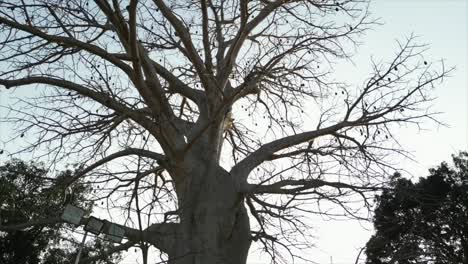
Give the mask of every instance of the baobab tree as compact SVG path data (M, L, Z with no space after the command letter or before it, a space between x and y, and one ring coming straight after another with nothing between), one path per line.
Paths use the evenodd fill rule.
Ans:
M308 222L302 217L314 214L360 217L356 210L369 205L368 199L393 172L392 157L406 154L393 133L401 126L418 125L426 119L436 121L434 111L429 108L433 98L430 93L434 85L450 72L441 62L427 61L423 56L427 46L417 44L413 36L397 43L397 51L389 61L372 61L371 72L363 74L362 86L349 86L333 68L339 59L351 59L359 38L368 28L379 24L368 12L368 1L362 0L202 0L198 1L154 0L30 0L0 0L0 86L29 94L33 97L20 96L17 103L3 107L3 121L16 124L3 154L31 153L54 164L77 163L80 167L68 184L78 180L96 190L89 200L109 211L108 219L125 227L127 241L108 253L138 245L147 252L148 247L155 247L169 263L245 263L252 243L259 243L275 263L299 257L301 247L310 243ZM55 215L15 226L1 226L3 230L59 221ZM28 144L20 149L8 150L8 145L26 139ZM360 206L353 203L360 196Z

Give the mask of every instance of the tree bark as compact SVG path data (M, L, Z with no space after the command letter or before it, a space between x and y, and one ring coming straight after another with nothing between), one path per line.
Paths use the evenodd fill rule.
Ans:
M175 186L179 201L178 213L180 220L180 228L176 231L176 235L172 249L168 252L169 258L169 263L174 264L210 264L221 263L244 264L246 261L251 242L249 219L244 203L244 197L238 190L238 185L233 177L225 170L214 162L192 157L186 159L182 162L183 166L179 166L170 172L175 179Z

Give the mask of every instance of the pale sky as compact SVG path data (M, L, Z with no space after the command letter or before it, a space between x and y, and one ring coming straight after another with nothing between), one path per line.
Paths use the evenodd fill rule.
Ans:
M417 163L409 161L400 164L416 178L427 175L427 170L443 161L450 161L453 153L462 150L468 150L468 18L468 0L377 0L371 2L371 10L374 16L381 18L384 25L375 27L373 31L369 31L362 40L363 44L354 60L354 66L346 64L342 68L345 72L336 74L342 74L346 81L357 84L362 83L367 73L359 70L369 66L370 56L377 58L390 58L396 50L395 41L408 36L413 33L419 37L419 42L429 44L430 50L425 53L433 61L444 59L447 66L456 66L456 71L439 86L435 91L438 98L434 104L434 109L444 113L438 118L451 127L439 127L434 124L426 124L423 128L429 130L418 132L414 129L400 130L400 141L404 147L412 152ZM354 264L359 248L365 245L373 231L364 229L373 225L354 221L334 222L317 221L314 225L317 237L316 246L306 257L322 264L332 263L330 257L333 257L333 264ZM266 263L252 258L251 264Z
M368 69L371 55L378 59L390 58L396 50L396 40L404 38L413 33L418 36L421 43L430 44L430 50L425 53L433 61L444 59L447 66L456 66L456 71L435 90L438 99L434 104L434 109L444 113L438 118L451 127L439 127L434 124L426 124L423 128L429 130L418 132L413 129L401 130L400 141L404 147L412 152L417 163L409 161L402 162L400 166L416 177L425 176L428 168L436 165L443 161L450 161L450 155L461 150L468 150L468 55L467 51L468 43L468 1L464 0L376 0L371 3L371 11L375 17L380 17L385 24L381 26L377 26L362 39L362 45L352 64L348 63L339 66L340 71L336 73L344 81L357 84L361 84L367 75L367 71L362 72L362 68ZM365 245L372 232L370 223L360 223L351 221L327 222L317 220L312 225L316 236L315 247L308 252L304 253L304 257L322 264L341 264L354 263L359 248ZM248 263L254 264L269 263L265 258L260 257L256 254L252 254ZM130 256L122 263L135 263ZM0 98L0 104L4 103Z

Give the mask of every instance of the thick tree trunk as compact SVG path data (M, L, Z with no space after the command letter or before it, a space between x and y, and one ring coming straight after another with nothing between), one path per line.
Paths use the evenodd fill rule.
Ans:
M176 168L172 173L176 174L176 189L179 200L179 214L181 227L177 232L173 248L169 253L169 264L208 264L223 263L242 264L246 263L249 248L251 243L250 230L248 215L243 202L243 196L238 192L236 182L229 173L219 166L210 164L197 158L184 162L185 166Z
M250 247L249 225L245 207L238 211L236 215L204 216L194 219L192 223L185 226L177 236L174 250L169 256L169 263L174 264L203 264L216 264L220 263L233 264L245 264L247 259L249 247ZM222 227L222 222L233 216L235 223L228 229Z

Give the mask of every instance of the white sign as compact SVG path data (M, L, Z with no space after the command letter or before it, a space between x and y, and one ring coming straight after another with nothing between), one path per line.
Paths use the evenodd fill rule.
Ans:
M112 241L116 243L120 243L122 240L124 236L125 232L125 230L119 226L111 223L106 231L107 231L105 238Z
M89 217L87 224L85 225L84 230L92 233L98 236L101 231L104 224L105 223L101 221L97 218L93 217Z
M66 222L76 225L79 225L85 213L85 210L82 209L72 205L68 204L65 208L63 213L61 217L61 219L65 221Z

